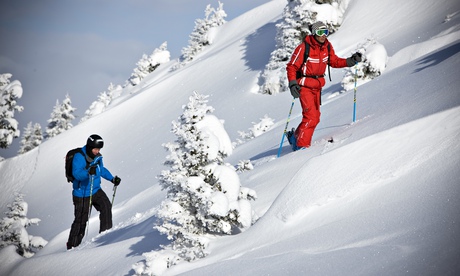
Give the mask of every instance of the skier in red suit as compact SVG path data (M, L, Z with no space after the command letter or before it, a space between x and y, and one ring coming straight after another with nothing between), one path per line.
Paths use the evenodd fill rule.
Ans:
M352 67L357 63L361 61L361 54L357 52L347 59L338 57L335 53L331 43L327 39L329 31L323 22L319 21L312 25L311 30L312 34L305 37L305 41L309 46L308 58L304 63L304 55L306 47L304 41L296 47L286 68L291 93L294 98L299 98L301 104L303 117L301 122L295 130L288 131L287 136L290 143L294 151L303 148L310 147L313 133L320 120L320 114L321 92L322 88L325 84L325 71L328 64L334 68ZM297 71L301 72L300 76Z

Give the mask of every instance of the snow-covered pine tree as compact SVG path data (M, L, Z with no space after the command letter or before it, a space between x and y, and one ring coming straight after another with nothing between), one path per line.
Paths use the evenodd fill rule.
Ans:
M189 261L206 256L207 239L205 235L218 233L231 234L235 228L248 228L252 222L252 210L249 200L256 198L256 192L250 189L241 187L238 175L233 167L224 163L224 158L232 152L231 142L219 119L212 115L213 108L207 105L207 96L194 92L188 104L183 107L183 112L178 121L173 121L172 132L178 137L175 142L163 144L169 152L165 164L171 169L162 171L158 178L161 187L167 191L167 197L161 205L158 215L157 229L168 237L172 242L171 248L183 259Z
M167 49L167 42L165 42L160 45L160 47L154 50L150 56L143 54L142 58L138 61L137 66L131 76L129 82L134 86L138 85L142 79L143 79L149 74L153 72L160 64L165 63L170 61L170 53Z
M213 36L212 29L222 25L226 22L225 18L227 15L223 9L223 4L219 1L219 5L217 9L215 9L208 5L205 10L205 19L196 19L194 29L189 37L189 46L182 48L182 55L179 63L173 69L173 70L181 68L194 59L197 54L202 51L203 47L212 44L213 40Z
M18 105L16 101L22 97L23 90L20 82L16 80L10 82L10 78L12 77L12 74L7 73L5 74L0 74L0 148L7 148L11 145L14 138L18 138L20 136L20 132L17 121L14 117L15 110L19 112L23 111L23 107Z
M244 142L252 139L259 136L271 128L274 124L274 120L266 115L264 115L264 117L260 119L260 123L254 123L253 121L253 125L251 128L250 127L248 132L240 131L237 132L242 139L237 139L237 142L234 144L237 145L244 143Z
M111 100L113 100L121 96L123 88L121 85L115 85L112 83L110 83L107 89L110 96Z
M384 46L376 41L374 37L365 39L367 40L363 43L359 44L355 52L359 52L363 54L361 62L354 66L346 69L346 72L341 84L343 88L342 92L344 92L354 88L355 80L355 76L356 74L358 84L363 84L379 76L385 69L388 58L386 50Z
M0 249L10 245L16 246L16 252L20 255L29 258L33 256L35 252L44 247L48 242L42 238L37 236L35 237L28 234L26 228L31 225L37 225L41 220L37 218L27 219L28 205L23 199L23 195L19 193L16 193L14 203L11 205L7 205L8 211L4 213L7 215L0 221Z
M112 99L110 92L103 91L100 95L99 93L98 99L91 104L88 110L85 111L85 114L79 122L83 122L90 118L103 112L110 103Z
M332 34L337 30L341 23L343 12L348 2L340 0L326 0L322 1L314 0L289 0L283 11L283 20L276 25L277 29L275 50L271 54L270 59L261 75L261 84L259 93L266 94L275 94L288 90L287 84L288 84L285 67L296 47L302 42L306 35L310 34L309 26L319 20L324 22L328 27ZM328 17L328 14L336 14L336 16Z
M236 171L238 172L242 172L252 170L255 168L250 160L240 160L236 166Z
M33 125L32 126L32 122L29 122L24 130L20 148L18 152L20 154L26 153L27 152L40 145L43 139L41 125L37 123Z
M51 117L48 121L48 125L45 131L45 139L49 139L73 127L72 122L75 118L73 112L77 109L71 106L71 98L67 94L61 105L57 99L57 101L52 113L51 112Z
M25 127L22 135L22 139L20 143L21 144L20 148L18 152L20 154L22 154L29 151L33 148L30 143L32 132L32 122L29 122L26 127Z
M100 93L97 100L93 102L92 103L89 108L85 111L85 115L81 118L80 123L85 121L92 117L93 117L105 111L112 102L112 101L120 96L123 88L119 85L114 86L111 82L106 90L108 91L104 91Z
M37 147L38 146L42 143L43 139L43 134L41 125L39 123L35 123L33 127L33 129L31 139L31 144L33 148Z

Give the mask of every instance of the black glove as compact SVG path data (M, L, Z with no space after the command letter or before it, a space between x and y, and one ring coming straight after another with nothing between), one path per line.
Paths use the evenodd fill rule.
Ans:
M114 186L118 186L120 184L121 180L122 179L117 176L116 176L112 179L112 184L113 182Z
M96 173L96 166L92 166L88 169L90 170L88 171L90 175L95 175Z
M300 95L300 91L301 87L298 84L296 80L293 80L289 82L289 86L291 94L294 98L298 98Z
M350 57L346 59L347 65L348 67L352 67L353 66L359 62L363 61L362 60L362 54L358 52L355 53Z

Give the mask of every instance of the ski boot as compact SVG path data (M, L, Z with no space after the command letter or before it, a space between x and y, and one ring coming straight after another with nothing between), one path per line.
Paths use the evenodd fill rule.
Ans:
M298 147L296 143L296 138L294 132L295 132L295 128L292 128L291 130L286 133L286 135L288 139L289 144L290 144L293 151L296 151L300 149L305 149L302 147Z

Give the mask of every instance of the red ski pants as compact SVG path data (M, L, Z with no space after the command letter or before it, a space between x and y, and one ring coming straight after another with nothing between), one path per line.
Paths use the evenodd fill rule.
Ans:
M298 147L310 147L312 138L315 128L320 121L320 115L321 89L312 89L304 87L301 87L300 95L299 99L301 104L303 117L301 122L295 131L296 143Z

